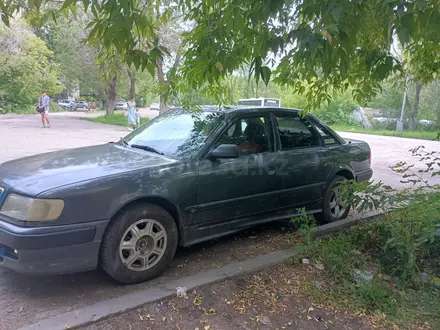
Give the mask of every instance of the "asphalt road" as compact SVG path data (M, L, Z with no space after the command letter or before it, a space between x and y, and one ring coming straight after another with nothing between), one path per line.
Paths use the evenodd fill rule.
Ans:
M31 277L18 275L0 268L0 330L16 329L20 327L48 317L99 301L115 297L148 286L157 285L166 280L230 262L255 254L268 252L263 250L268 244L267 230L259 230L244 237L231 237L180 251L173 265L166 275L152 282L130 287L117 285L99 271L73 275L45 277ZM123 127L98 124L78 119L79 114L51 114L52 128L42 129L38 115L16 116L0 116L1 145L0 163L20 157L50 151L109 142L117 140L129 132ZM374 175L373 179L382 181L393 186L403 186L399 183L400 177L389 168L402 160L414 162L408 150L423 144L430 151L440 151L440 142L347 133L340 133L344 137L365 140L371 145ZM265 243L256 250L251 250L257 246L252 239ZM280 233L278 228L271 228L276 233ZM233 254L243 254L238 257ZM157 114L145 113L152 116Z

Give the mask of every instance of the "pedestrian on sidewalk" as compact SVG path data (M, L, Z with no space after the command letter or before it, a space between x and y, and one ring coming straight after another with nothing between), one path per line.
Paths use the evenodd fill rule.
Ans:
M136 108L136 114L137 128L141 127L140 126L141 116L138 108Z
M134 130L135 126L137 123L137 117L135 109L135 102L133 98L128 102L128 108L127 121L128 119L129 130Z
M47 95L45 90L43 90L39 100L39 107L41 116L42 124L43 125L42 128L46 128L46 121L47 123L47 127L50 128L51 126L48 118L49 108L50 99Z

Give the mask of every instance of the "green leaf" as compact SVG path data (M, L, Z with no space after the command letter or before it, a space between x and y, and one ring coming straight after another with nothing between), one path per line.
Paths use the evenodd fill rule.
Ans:
M2 13L0 14L1 16L2 22L7 26L9 27L10 23L10 19L9 21L10 17L7 15Z
M409 40L410 36L409 30L402 26L399 26L397 29L397 34L400 42L403 46L407 44Z
M67 8L73 4L75 4L77 0L65 0L60 10L63 10Z
M254 76L256 80L256 81L258 85L259 78L260 80L261 70L262 60L260 56L256 56L258 57L255 57L252 67L252 68L254 71Z
M150 61L148 61L147 66L146 64L148 72L150 73L153 78L155 75L156 67L154 62Z
M265 84L267 86L269 83L271 75L271 69L269 67L265 66L261 67L261 77Z
M83 0L83 4L85 11L87 11L89 4L89 0Z
M73 5L70 9L72 13L72 14L76 20L77 18L77 8L74 6Z
M51 11L50 13L52 18L55 23L57 23L57 16L55 12L56 11Z
M333 7L330 12L336 22L339 22L340 17L343 9L342 6L335 6L337 7Z

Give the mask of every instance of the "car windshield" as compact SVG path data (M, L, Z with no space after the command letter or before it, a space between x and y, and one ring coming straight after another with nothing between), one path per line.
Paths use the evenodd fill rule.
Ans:
M174 111L170 111L150 121L145 125L139 128L128 135L123 139L130 145L143 146L153 148L166 155L187 158L194 156L201 148L212 131L218 127L225 117L224 113L214 112L186 112L179 110Z

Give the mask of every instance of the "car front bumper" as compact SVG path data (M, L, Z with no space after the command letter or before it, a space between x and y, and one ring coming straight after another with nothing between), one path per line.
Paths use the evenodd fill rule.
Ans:
M96 269L98 263L99 250L102 237L109 220L107 220L71 225L43 227L20 227L0 220L0 266L7 268L20 273L29 274L62 274L80 272Z

